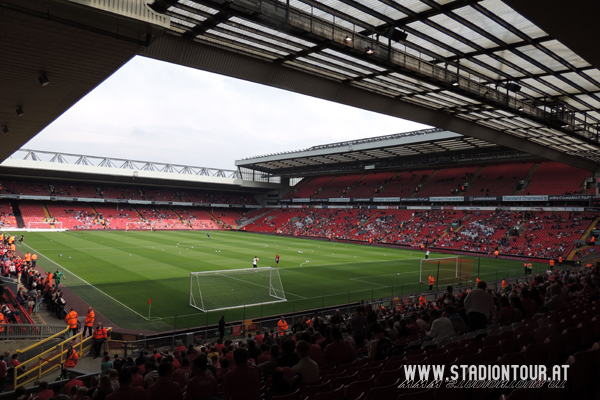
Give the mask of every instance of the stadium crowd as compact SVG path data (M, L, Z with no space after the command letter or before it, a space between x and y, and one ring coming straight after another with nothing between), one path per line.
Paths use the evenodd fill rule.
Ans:
M185 346L180 342L173 352L150 348L124 360L106 353L98 365L98 374L87 387L74 375L62 386L56 385L50 390L47 382L39 382L37 399L73 400L164 399L211 399L244 400L265 399L298 391L309 399L314 393L333 391L344 386L347 399L352 383L369 375L372 387L378 387L377 381L393 371L395 385L402 374L400 367L402 363L426 363L428 358L436 361L443 355L444 364L457 362L492 352L489 363L517 354L524 357L530 345L536 345L535 336L544 334L542 341L548 339L548 332L564 335L563 329L571 328L572 324L562 319L577 313L570 308L576 306L591 311L573 323L585 323L590 335L600 333L597 317L600 306L600 266L572 270L558 269L548 271L512 286L505 282L496 290L488 290L485 282L479 281L473 289L455 292L450 288L433 301L426 301L424 295L416 299L396 302L386 306L359 305L353 315L343 314L338 310L332 315L319 315L300 317L288 325L283 316L277 329L235 340L216 340ZM598 352L598 347L592 347L591 335L588 341L578 339L577 343ZM554 363L563 363L568 355L566 349ZM542 318L553 322L549 324L541 324ZM572 352L581 348L574 346Z

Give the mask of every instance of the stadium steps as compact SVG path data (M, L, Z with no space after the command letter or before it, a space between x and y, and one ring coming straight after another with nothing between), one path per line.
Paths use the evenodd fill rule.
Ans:
M469 186L468 184L467 190L463 191L459 191L458 195L466 193L473 185L475 181L483 171L486 168L483 166L481 166L474 174L472 178L468 181Z
M25 225L19 205L17 201L11 201L12 211L13 209L13 214L15 217L17 223L17 227L20 228L25 228Z
M588 238L593 230L597 227L598 222L600 221L600 217L596 217L594 220L588 227L582 235L581 240L584 240Z
M414 192L408 197L416 197L427 185L432 178L437 174L439 170L434 170L433 173L430 174L425 181L417 183L417 187L420 183L422 185L420 190L418 191L420 192Z
M514 195L518 195L522 193L527 187L529 185L529 181L538 168L541 164L538 162L539 163L535 163L522 180L524 180L526 183L524 188L520 190L515 190L513 194Z

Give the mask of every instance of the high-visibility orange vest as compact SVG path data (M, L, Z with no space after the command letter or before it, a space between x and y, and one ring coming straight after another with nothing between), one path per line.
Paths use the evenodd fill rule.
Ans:
M480 277L477 277L476 282L477 286L481 281Z
M26 262L29 262L31 259L31 255L28 251L28 253L26 253L24 258Z
M497 256L499 255L499 253L497 249L495 252L494 250L494 255Z
M65 318L65 320L69 326L70 329L74 329L77 328L77 320L78 316L76 312L74 311L70 311Z
M559 258L559 263L562 263L563 259L561 255Z
M31 257L32 261L36 261L38 257L37 254L34 253Z
M0 312L0 332L3 332L4 331L4 327L3 324L5 324L5 319L4 315Z
M419 304L422 306L426 304L426 300L424 296L422 294L419 298Z
M433 285L435 280L434 281L434 277L432 276L430 276L429 279L429 285Z
M555 263L555 262L552 258L549 263L551 267L554 267Z
M92 327L95 319L95 314L93 310L86 314L85 320L85 324L83 325L87 326Z
M103 327L101 328L96 328L93 333L93 339L97 339L95 340L102 339L106 339L107 337L107 332L105 328Z
M280 332L284 332L288 330L288 325L286 321L284 320L280 320L278 323L278 329Z
M507 283L504 279L502 282L502 289L504 289L507 285Z
M65 360L65 368L74 368L76 365L78 361L79 357L78 353L75 351L73 351L71 355Z

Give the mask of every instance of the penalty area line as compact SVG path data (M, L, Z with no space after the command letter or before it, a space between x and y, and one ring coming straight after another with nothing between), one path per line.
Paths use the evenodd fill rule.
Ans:
M24 243L23 244L27 247L38 254L65 271L67 271L70 275L75 277L104 295L128 310L147 321L150 320L136 311L127 306L101 290L70 271L66 268L60 264L41 253L37 251L32 247Z

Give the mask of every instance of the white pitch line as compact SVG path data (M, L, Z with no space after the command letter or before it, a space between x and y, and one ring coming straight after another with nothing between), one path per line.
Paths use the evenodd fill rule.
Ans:
M69 272L69 274L76 277L86 284L90 286L98 291L107 297L111 299L125 308L144 319L144 320L148 321L148 318L142 315L114 298L83 279L77 275L71 272L63 266L51 259L27 244L23 243L24 245L59 267L59 268Z

